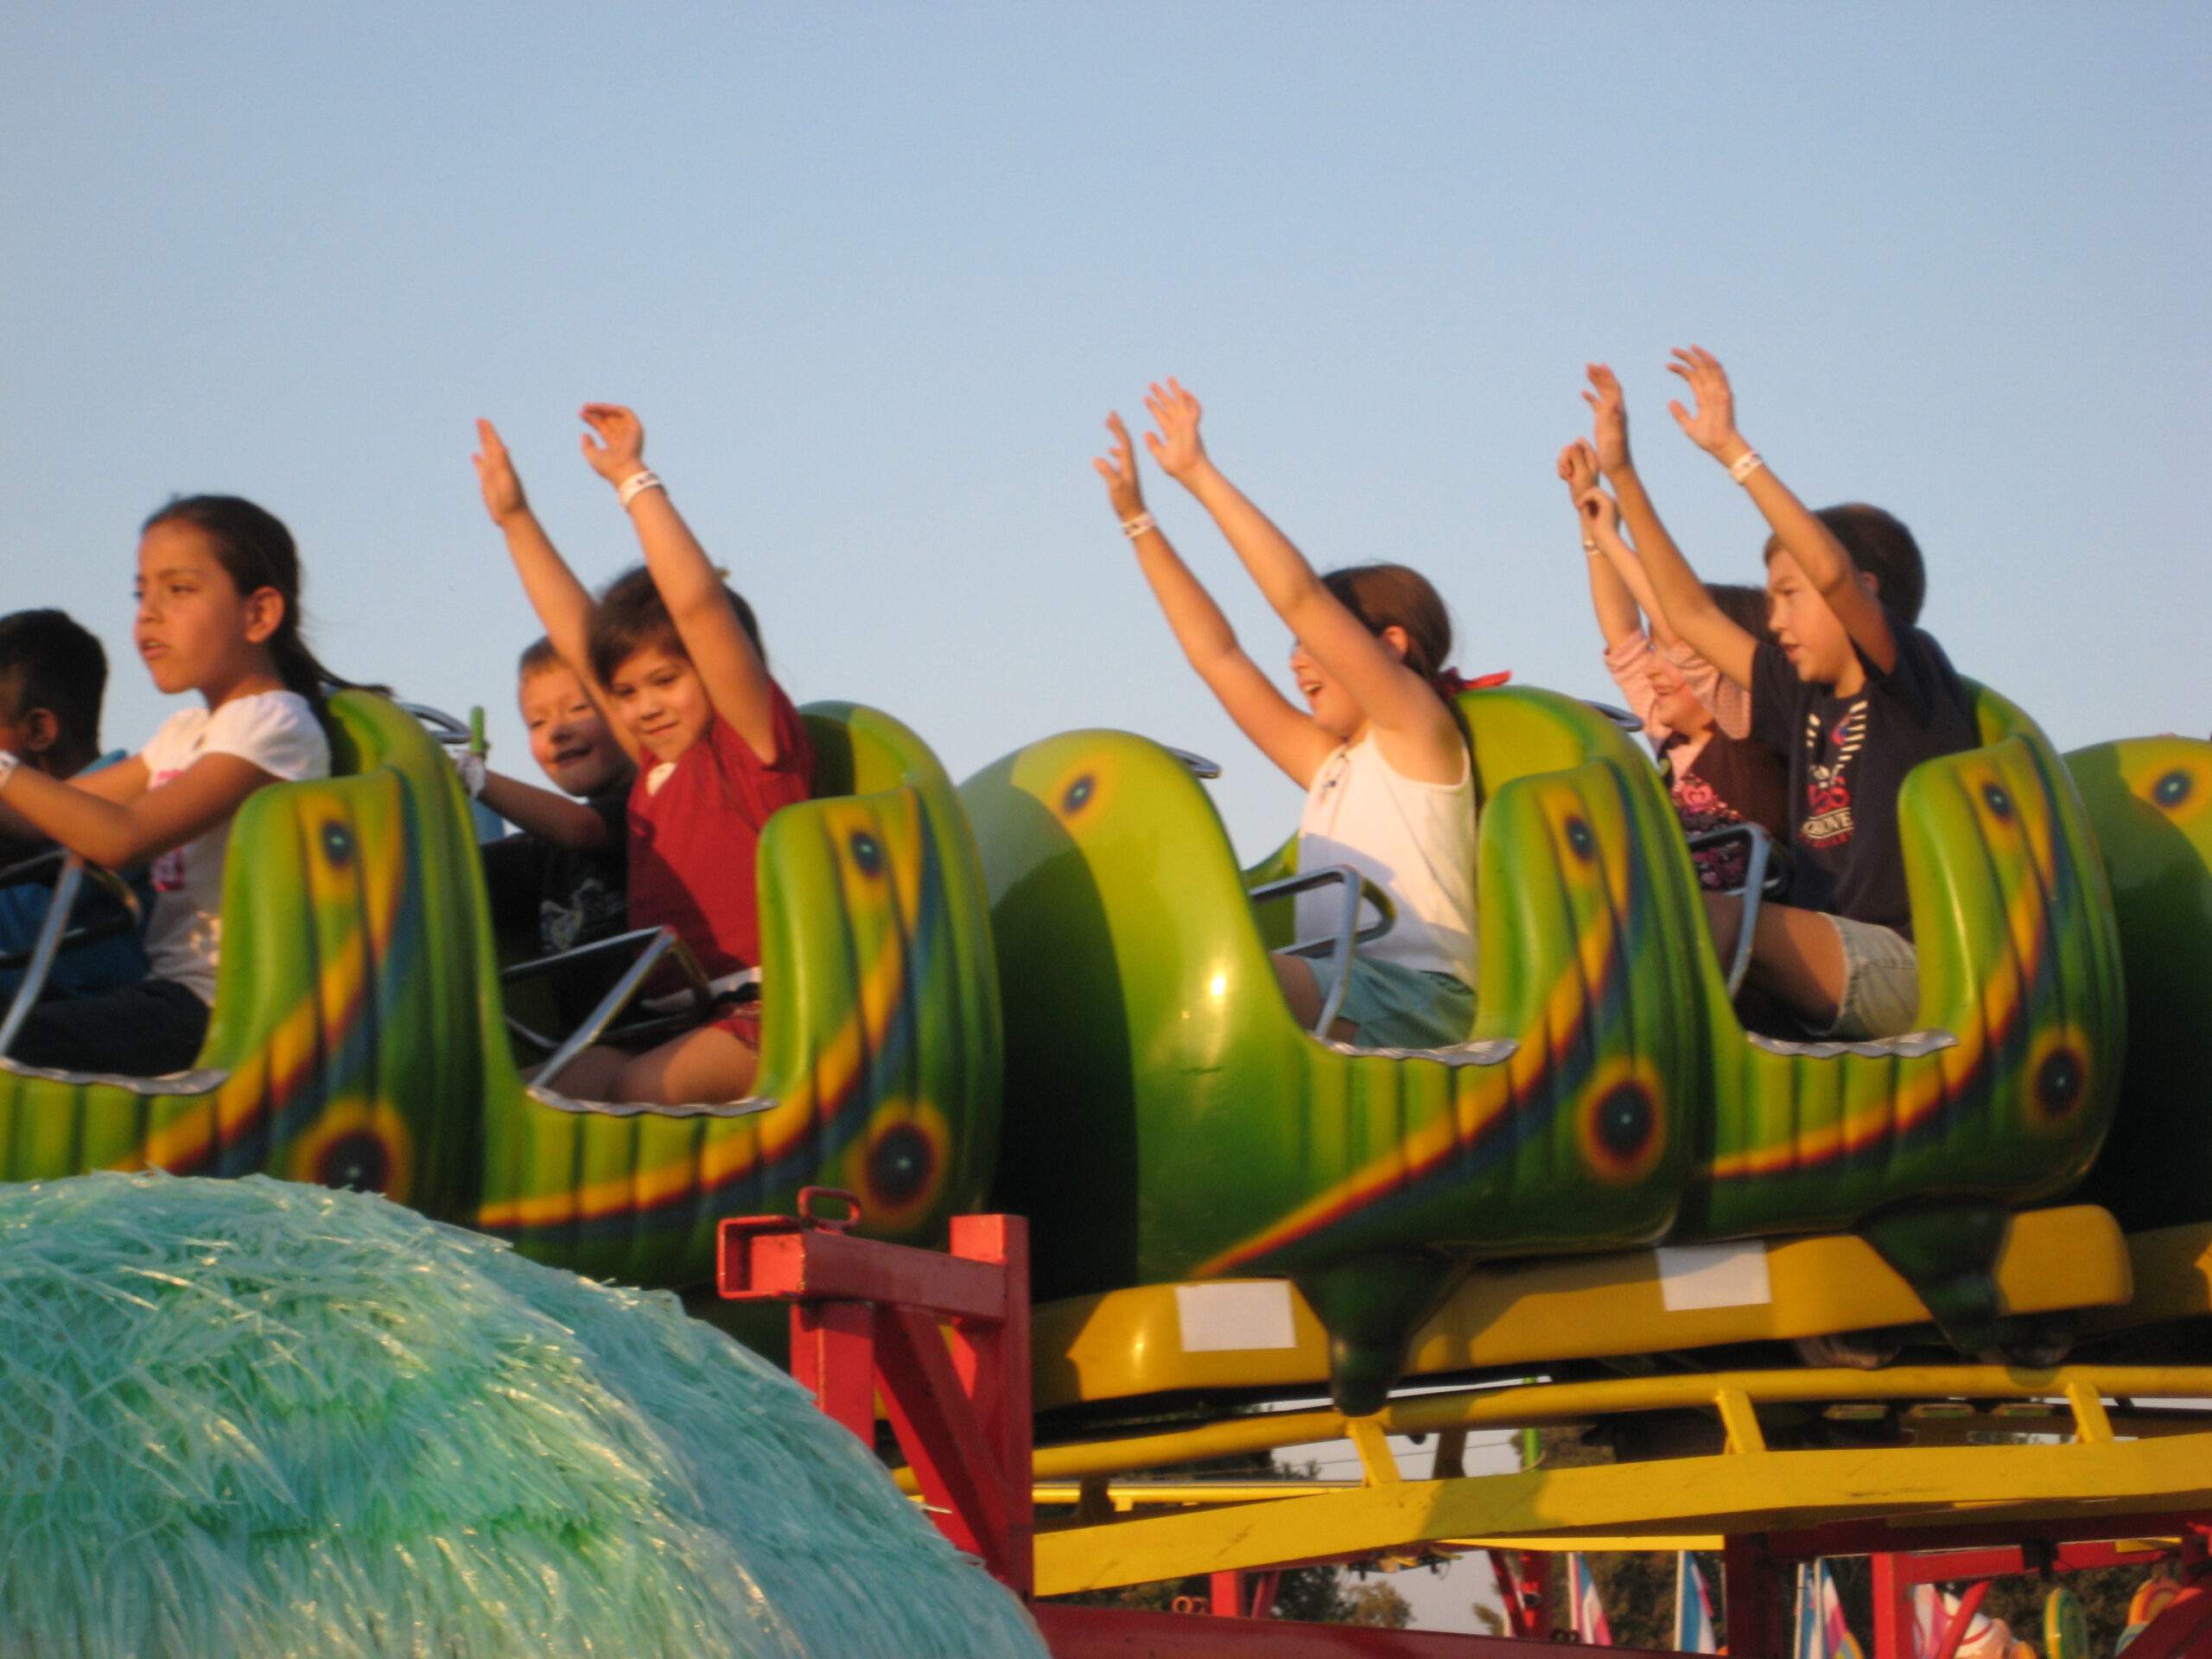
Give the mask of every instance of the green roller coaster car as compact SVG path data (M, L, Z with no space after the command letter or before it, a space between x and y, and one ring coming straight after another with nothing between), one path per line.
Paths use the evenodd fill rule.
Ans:
M886 715L846 703L806 710L817 754L817 798L776 814L760 846L766 1004L758 1097L734 1107L614 1109L526 1085L512 1058L475 842L454 772L414 719L380 697L346 692L331 702L334 777L258 791L238 814L226 870L223 952L210 1035L192 1072L155 1079L43 1072L0 1059L0 1179L32 1180L106 1167L229 1176L254 1172L379 1191L433 1215L504 1236L541 1261L651 1286L689 1287L711 1277L714 1226L721 1216L791 1208L805 1185L842 1185L861 1195L868 1232L924 1243L982 1196L996 1140L1001 1048L989 933L974 849L948 779L921 741Z
M2129 1011L2126 1066L2115 1129L2082 1195L2110 1209L2133 1233L2212 1218L2212 1075L2205 1068L2203 1033L2212 1022L2212 743L2170 736L2107 743L2070 753L2066 760L2080 788L2110 876L2126 962Z
M1372 1410L1401 1372L1407 1340L1470 1261L1788 1231L1859 1228L1910 1282L1954 1341L1974 1352L2005 1338L1989 1274L2007 1210L2056 1195L2087 1170L2109 1122L2123 1033L2119 950L2103 873L2070 782L2031 721L1991 693L1980 697L1984 747L1924 765L1905 784L1905 852L1923 967L1920 1032L1885 1044L1787 1044L1746 1037L1730 1007L1680 833L1652 769L1618 728L1587 707L1542 691L1496 690L1462 696L1481 792L1479 997L1468 1041L1444 1051L1357 1052L1300 1030L1274 988L1266 951L1287 941L1253 914L1246 888L1287 871L1287 853L1241 877L1211 803L1171 753L1122 733L1073 733L1022 749L963 785L989 882L1007 1024L1009 1100L999 1202L1033 1217L1040 1296L1232 1274L1290 1276L1332 1334L1332 1388L1345 1410Z

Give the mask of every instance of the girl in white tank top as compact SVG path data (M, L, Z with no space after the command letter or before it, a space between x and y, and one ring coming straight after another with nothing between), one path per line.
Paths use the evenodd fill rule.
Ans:
M1304 707L1287 697L1241 648L1224 616L1146 512L1132 444L1119 415L1109 416L1112 453L1096 463L1147 580L1188 659L1245 734L1308 793L1300 831L1299 868L1350 864L1389 895L1397 917L1393 929L1355 957L1332 1037L1364 1047L1431 1048L1467 1040L1472 1027L1475 964L1475 798L1471 757L1446 699L1458 677L1443 667L1452 640L1444 604L1427 580L1402 565L1369 565L1318 575L1291 542L1213 466L1199 438L1199 404L1173 380L1150 388L1146 402L1159 429L1144 439L1154 461L1204 505L1295 640L1290 661ZM1302 1025L1313 1026L1334 986L1336 965L1280 954L1273 959L1282 990ZM1342 898L1327 888L1298 899L1301 940L1331 933Z

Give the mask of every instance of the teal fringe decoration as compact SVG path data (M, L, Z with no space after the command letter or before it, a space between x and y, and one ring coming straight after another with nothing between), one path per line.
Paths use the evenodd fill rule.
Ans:
M682 1313L673 1296L613 1288L524 1261L504 1246L372 1197L253 1178L233 1182L109 1173L0 1189L0 1652L21 1659L1043 1659L1044 1648L1018 1602L937 1534L866 1450L773 1366Z

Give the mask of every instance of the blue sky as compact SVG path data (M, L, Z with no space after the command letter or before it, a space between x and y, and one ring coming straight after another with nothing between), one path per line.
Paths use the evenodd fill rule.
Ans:
M164 710L127 646L135 524L173 491L231 490L262 499L299 534L325 658L435 703L492 707L499 761L528 770L511 706L512 654L536 632L473 486L471 418L499 421L555 537L592 578L633 557L623 518L575 454L574 409L588 397L633 403L677 502L760 609L777 668L796 696L874 702L919 728L959 777L1030 739L1090 723L1136 728L1228 763L1216 796L1248 854L1288 832L1298 805L1180 664L1089 471L1104 414L1172 372L1204 397L1215 455L1320 563L1399 558L1430 574L1457 613L1461 666L1595 695L1606 690L1554 453L1582 426L1581 363L1606 357L1625 377L1646 474L1684 545L1711 577L1756 578L1761 529L1738 491L1672 429L1666 348L1700 340L1734 372L1745 433L1809 499L1873 499L1915 527L1931 562L1928 620L1963 670L2006 689L2068 746L2136 731L2212 728L2212 570L2203 525L2211 14L2198 7L1626 5L427 6L9 7L0 46L0 607L64 604L111 643L110 739L141 741ZM1267 663L1287 645L1191 503L1155 478L1154 504Z

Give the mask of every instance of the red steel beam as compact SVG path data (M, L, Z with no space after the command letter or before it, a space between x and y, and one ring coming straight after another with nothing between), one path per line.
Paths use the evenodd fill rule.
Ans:
M1042 1603L1031 1609L1054 1659L1217 1659L1224 1654L1249 1655L1255 1659L1560 1659L1560 1645L1528 1638L1311 1624L1283 1620L1211 1617ZM1688 1659L1656 1650L1615 1649L1605 1651L1630 1659Z
M2212 1511L2102 1514L2088 1510L2066 1519L1942 1522L1929 1524L1889 1524L1878 1521L1850 1521L1764 1535L1764 1547L1776 1559L1792 1561L1821 1557L1937 1552L2015 1547L2030 1541L2065 1544L2122 1539L2185 1535L2212 1524Z
M853 1236L824 1229L800 1231L791 1217L725 1220L721 1230L718 1279L723 1298L744 1300L863 1301L910 1307L942 1317L1003 1320L1009 1311L1006 1272L995 1264Z

